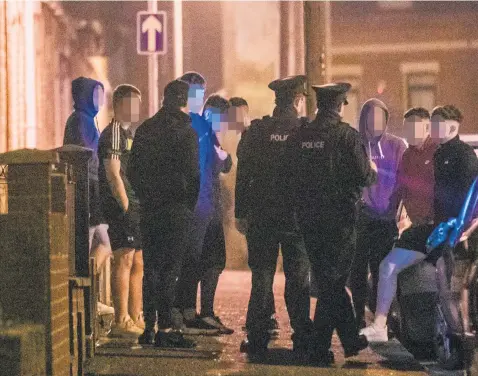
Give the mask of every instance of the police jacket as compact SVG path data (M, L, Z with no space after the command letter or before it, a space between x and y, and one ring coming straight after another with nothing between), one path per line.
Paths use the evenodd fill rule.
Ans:
M286 141L306 120L298 119L295 111L276 108L272 116L266 116L259 120L254 120L249 128L243 132L237 151L238 162L235 195L235 218L246 218L250 221L255 222L265 223L279 230L292 231L296 229L295 216L291 207L290 198L285 185L283 171L286 164L284 157L286 149Z
M459 139L457 135L455 138L439 146L434 156L435 182L435 198L434 202L435 222L437 224L447 220L452 217L457 217L464 202L467 193L475 177L478 176L478 159L472 147Z
M346 123L342 122L340 116L335 112L325 112L318 115L315 120L302 128L289 140L287 158L290 164L286 171L289 190L294 199L294 205L297 209L301 221L320 218L328 219L333 218L355 218L356 205L360 198L363 188L372 185L376 180L376 173L371 167L361 138L358 132Z
M139 126L136 132L132 148L127 171L127 175L143 209L150 210L157 210L173 204L180 204L186 206L193 211L198 198L200 178L197 135L191 126L191 117L178 109L172 109L163 107L152 117Z

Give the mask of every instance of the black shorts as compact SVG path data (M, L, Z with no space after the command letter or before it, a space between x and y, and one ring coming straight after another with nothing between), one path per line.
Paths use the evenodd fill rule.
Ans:
M109 224L108 233L112 249L114 251L124 248L129 248L137 250L142 250L142 243L140 227L140 217L138 205L132 205L126 213L109 220Z
M395 242L394 247L397 248L401 248L423 253L426 254L426 245L428 238L434 230L435 225L431 224L422 225L414 226L405 230L401 235L400 239Z

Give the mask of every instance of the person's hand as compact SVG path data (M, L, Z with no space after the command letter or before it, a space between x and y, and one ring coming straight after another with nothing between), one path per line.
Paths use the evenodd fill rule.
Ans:
M236 228L241 234L245 235L247 231L248 225L248 223L246 219L236 219Z
M218 156L222 161L226 160L228 153L219 146L215 145L214 146L214 147Z
M376 163L374 161L370 160L370 165L373 170L377 173L378 173L378 169Z

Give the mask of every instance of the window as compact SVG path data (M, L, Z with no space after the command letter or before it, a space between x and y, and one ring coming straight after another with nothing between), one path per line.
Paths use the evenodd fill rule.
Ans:
M416 107L423 107L430 110L435 107L436 99L436 75L418 74L412 74L407 76L408 95L407 108Z
M358 124L360 107L359 108L360 95L361 79L363 71L361 65L337 65L332 67L332 78L333 82L347 82L353 85L347 96L348 105L344 109L343 121L349 123L353 128L358 128Z
M423 107L429 110L435 107L436 103L439 66L438 62L424 62L422 63L403 63L400 68L403 79L403 104L404 110L413 107Z
M399 1L391 0L387 0L389 1L377 1L379 8L386 10L400 10L412 8L413 4L411 0Z

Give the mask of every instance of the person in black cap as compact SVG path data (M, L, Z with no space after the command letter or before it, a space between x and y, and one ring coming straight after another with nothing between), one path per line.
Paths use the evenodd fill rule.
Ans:
M184 241L187 237L192 214L198 198L200 179L198 145L198 139L191 125L191 118L184 112L187 105L189 84L176 79L165 86L163 107L151 118L147 120L137 129L131 152L127 173L128 178L140 202L144 266L143 293L143 302L145 330L139 339L140 344L154 344L159 347L178 347L182 348L193 347L194 343L184 338L180 331L183 325L183 317L175 305L175 295L177 280L180 273L185 246ZM156 336L154 331L155 323L160 328ZM156 310L160 315L156 319Z
M318 299L314 321L314 333L311 338L309 353L311 361L328 365L334 361L334 356L330 350L333 331L337 329L346 357L354 356L368 345L365 337L359 337L351 301L346 291L345 286L353 259L355 250L357 202L363 188L372 184L376 178L373 162L370 163L358 132L341 120L344 106L347 102L346 95L351 86L347 82L313 87L316 93L318 111L315 120L303 127L288 140L286 158L289 164L284 170L286 177L286 186L292 197L314 276L318 287Z
M259 120L254 120L248 131L243 133L238 150L238 162L235 195L235 214L239 231L245 233L248 245L248 261L252 274L252 286L246 322L247 338L241 345L241 351L256 355L262 355L266 352L270 336L270 298L280 245L283 255L286 280L285 298L293 332L294 349L301 350L313 325L308 315L310 306L308 273L309 265L302 238L297 232L297 225L289 204L289 193L285 190L282 182L284 163L285 142L291 134L297 130L305 120L298 117L305 105L306 91L305 86L306 80L305 76L296 76L274 81L268 85L275 93L276 106L272 116L266 116Z

